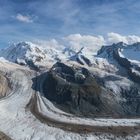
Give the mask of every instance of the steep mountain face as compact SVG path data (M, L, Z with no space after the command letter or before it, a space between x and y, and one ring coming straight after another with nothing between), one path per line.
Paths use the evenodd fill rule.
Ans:
M115 63L115 61L121 66L125 69L128 74L129 77L135 82L136 82L140 83L140 43L136 43L131 45L127 45L121 42L122 43L115 44L108 46L103 46L101 50L98 51L98 56L101 57L105 58L111 63Z
M140 54L139 56L140 50L140 43L134 43L136 44L129 45L119 50L121 56L127 58L133 62L134 61L135 62L140 61Z
M113 74L114 72L115 76L119 78L118 82L120 82L120 84L117 83L117 79L116 81L115 78L110 78L109 80L111 84L110 83L110 87L112 86L113 88L109 88L113 91L117 93L121 98L125 100L126 104L125 106L128 108L124 109L130 113L127 114L131 114L130 112L131 108L130 110L131 107L134 112L135 109L135 111L134 115L139 114L139 110L140 92L140 81L139 60L139 55L136 55L139 53L140 55L139 48L139 43L136 43L131 45L127 45L123 43L117 43L119 44L115 44L108 46L103 46L98 52L97 59L99 58L106 59L108 63L114 67L115 68ZM107 85L105 81L105 88L106 86ZM134 58L134 53L136 53ZM137 59L137 60L134 59L138 58ZM113 83L111 81L112 79ZM128 53L125 52L130 52Z
M121 87L120 93L115 94L104 85L100 83L100 81L105 82L109 80L114 81L115 84L115 77L111 76L106 79L106 77L102 78L98 77L94 77L90 71L88 69L80 67L75 67L66 65L63 63L58 62L46 73L46 77L43 84L43 92L45 97L56 104L59 108L67 112L74 113L72 114L83 116L98 117L102 116L109 117L129 117L140 116L139 91L140 91L139 87L132 85L131 84L129 90L124 87L119 86ZM120 79L116 79L122 84L123 80L122 82ZM117 98L120 97L120 99Z
M59 62L57 62L51 69L47 74L45 81L44 79L43 90L44 96L50 100L56 103L59 107L65 111L73 113L77 115L92 116L113 116L124 115L123 112L123 108L121 108L120 104L115 100L115 96L109 90L105 90L96 80L94 76L92 75L88 69L84 68L72 67Z
M85 50L84 49L86 48L83 47L79 50L77 51L73 50L70 48L68 48L66 47L63 52L66 56L67 55L68 60L71 61L77 62L78 64L90 66L92 65L92 58L91 60L87 57L88 56L83 53Z
M46 55L43 51L44 50L39 49L39 47L31 43L27 42L20 42L22 43L14 44L8 48L3 50L2 49L0 55L10 61L15 62L19 64L22 64L24 65L28 62L26 61L32 60L33 62L38 61L42 61L40 60L45 59Z

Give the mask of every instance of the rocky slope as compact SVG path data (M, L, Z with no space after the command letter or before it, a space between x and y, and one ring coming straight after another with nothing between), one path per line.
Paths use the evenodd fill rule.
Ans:
M11 138L4 134L5 133L0 132L0 140L13 140Z
M10 92L10 87L11 89L9 81L7 78L8 77L6 77L2 74L0 72L0 98L7 96Z
M106 90L96 81L95 77L91 74L89 70L85 68L81 68L77 67L77 68L65 65L65 64L58 62L57 62L46 75L47 75L45 80L43 84L43 92L45 97L54 102L66 111L79 115L90 116L116 116L123 113L121 106L117 102L111 91L107 90Z
M94 77L93 75L88 69L80 67L75 68L77 67L68 66L62 63L58 62L46 73L46 77L43 84L43 92L45 97L51 101L53 101L59 107L65 111L73 113L77 115L85 116L90 117L88 116L100 117L98 116L119 117L132 117L139 116L140 114L139 109L140 111L139 98L139 87L130 84L131 89L127 89L124 87L119 86L121 87L120 93L116 93L119 95L116 95L103 84L99 83L105 81L112 80L111 79L115 81L115 77L111 77L107 79L106 78ZM121 98L118 100L117 96Z
M139 114L139 110L140 92L140 86L139 67L139 62L137 59L136 61L134 60L135 58L132 57L134 54L134 52L133 51L139 48L139 43L136 43L131 45L127 45L121 42L122 43L115 44L108 46L103 46L99 52L98 53L98 57L100 57L107 60L111 66L112 64L116 69L114 72L116 76L121 76L121 79L118 81L123 85L119 85L118 84L117 89L119 89L117 94L121 96L122 99L125 99L126 104L127 105L123 104L127 113L128 110L128 114L131 114L131 112L135 111L134 116ZM128 54L129 56L132 55L130 60L130 58L129 57L125 57L122 55L123 51L121 50L131 50L133 53ZM126 77L127 81L123 81ZM112 79L114 82L115 83L115 79ZM129 111L132 109L134 111ZM138 50L135 52L138 53ZM124 82L126 83L124 86ZM115 84L113 85L117 86ZM138 60L138 55L137 58ZM127 83L127 87L126 85ZM110 86L112 86L111 84ZM114 91L115 93L115 90ZM133 58L133 60L132 59Z

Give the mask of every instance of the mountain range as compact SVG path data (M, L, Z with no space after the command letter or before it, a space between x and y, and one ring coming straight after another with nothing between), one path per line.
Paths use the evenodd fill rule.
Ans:
M30 42L20 42L10 45L8 48L0 49L0 99L1 97L0 103L2 111L2 115L0 116L0 120L8 120L6 125L1 121L0 128L7 134L15 139L20 139L20 132L16 135L14 130L8 131L12 126L11 121L14 121L13 125L17 123L18 119L21 124L24 121L33 121L34 115L36 119L35 121L36 129L31 128L33 124L29 126L30 135L34 133L34 131L40 131L39 127L46 129L47 133L50 129L42 124L39 124L38 120L51 126L55 127L58 136L59 134L58 130L65 132L70 131L72 136L71 137L75 136L73 133L90 133L96 130L101 135L106 134L102 137L106 138L110 137L108 133L111 133L112 137L116 134L121 137L124 131L126 139L134 134L134 131L138 136L139 132L139 127L140 121L134 118L140 117L140 43L128 44L121 42L103 46L99 49L97 53L93 52L92 48L88 48L84 46L77 48L61 45L61 47L45 45L41 45ZM24 125L20 126L26 132L22 132L24 138L28 132L24 129ZM45 134L42 135L42 139L45 139ZM10 118L6 115L12 113ZM106 126L101 128L97 128L97 126ZM34 137L39 137L35 133ZM123 130L125 125L126 130ZM77 136L78 137L82 139L81 136Z

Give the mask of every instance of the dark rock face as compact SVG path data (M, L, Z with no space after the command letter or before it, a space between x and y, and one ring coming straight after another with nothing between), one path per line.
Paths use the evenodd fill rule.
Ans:
M62 63L57 62L48 73L47 76L47 77L44 83L43 89L46 97L50 100L55 102L60 105L65 105L69 108L71 108L79 110L83 110L83 106L89 104L92 106L99 106L101 103L99 96L101 90L100 86L96 83L95 79L91 75L88 70L84 68L76 69L72 67L70 67ZM95 111L95 107L94 108Z
M81 55L81 57L88 66L91 66L92 65L90 60L83 55Z
M75 69L64 64L57 62L48 73L48 75L45 81L44 90L48 93L44 95L51 100L53 100L58 103L65 103L69 101L73 103L72 104L77 106L80 105L81 100L89 101L91 104L95 104L99 101L99 97L98 94L99 94L101 89L100 88L97 84L95 80L90 74L88 70L84 68L78 69L80 70L75 70Z
M92 66L92 64L90 60L85 56L82 54L82 52L84 48L83 46L78 52L71 52L74 54L69 58L71 61L75 61L82 65L86 65L85 64L89 66ZM71 50L70 49L70 51L71 51Z
M129 69L128 73L131 78L134 82L140 83L140 76L138 75L130 69Z
M102 85L100 81L91 74L90 71L85 68L78 68L71 66L66 65L63 63L57 62L50 70L49 72L45 73L43 85L43 92L45 97L51 101L58 107L63 110L67 112L72 113L79 116L94 117L133 117L140 116L140 91L138 87L133 85L129 88L131 89L126 89L122 88L120 93L118 93L122 99L123 100L117 100L116 94L115 96L113 92L114 91L109 90ZM112 77L106 77L106 79L100 79L101 81L109 79L115 80L119 80Z
M112 56L114 52L115 51L119 48L124 48L125 44L122 42L118 42L120 43L110 45L108 46L102 46L102 48L97 52L97 56L101 56L100 55L103 57L108 58L112 57ZM107 55L103 56L101 55L103 54L105 53L108 55L106 56Z
M129 68L132 67L131 63L125 58L120 57L118 53L118 49L116 50L114 50L113 53L114 58L119 62L119 64L127 69L131 69Z
M50 72L49 71L46 79L46 80L44 84L45 84L44 87L44 91L45 91L48 93L44 95L46 96L46 97L52 101L54 101L58 103L59 104L66 103L64 102L71 101L71 91L69 89L68 85L63 84L65 83L60 83L62 84L61 86L57 80L56 80L54 75ZM62 82L64 82L63 80Z
M128 60L128 59L120 57L118 53L118 49L117 49L113 51L113 55L115 59L116 59L118 63L126 69L129 76L134 82L140 83L140 76L138 75L134 72L133 72L131 68L135 68L138 72L140 68L137 66L134 67Z
M47 74L47 76L44 82L43 87L44 96L58 105L59 105L60 108L64 110L75 114L79 114L89 116L91 115L94 116L118 114L119 110L120 110L118 106L114 100L112 95L106 91L103 90L89 71L85 68L78 68L70 67L62 63L58 62L51 68L51 69ZM114 110L114 105L116 108L116 110Z
M135 116L140 116L140 91L137 86L133 85L131 85L133 86L129 88L131 89L126 90L122 89L121 94L123 98L125 98L126 101L123 103L122 102L122 106L123 106L125 110L124 111L127 117L128 116L133 116L137 117Z

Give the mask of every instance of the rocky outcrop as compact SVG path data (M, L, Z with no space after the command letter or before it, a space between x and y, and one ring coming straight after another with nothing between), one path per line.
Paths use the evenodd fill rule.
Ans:
M107 116L123 114L122 112L123 112L120 106L115 99L115 98L111 92L104 89L96 82L96 80L90 72L85 68L79 68L71 67L59 62L57 62L51 69L47 74L47 75L43 84L43 92L45 97L50 100L54 102L59 107L64 110L75 114L79 114L88 116L92 115L93 116Z
M140 83L140 76L134 72L132 71L132 67L133 68L139 71L139 67L137 66L134 67L131 63L127 58L120 57L119 53L117 52L120 50L116 49L113 51L113 56L121 66L123 66L126 70L130 78L135 82Z
M49 99L53 100L58 103L65 103L68 101L72 102L73 105L78 106L79 106L83 99L88 101L93 104L96 104L96 102L99 102L99 95L101 91L100 87L99 86L96 82L94 78L90 75L88 70L84 68L78 69L77 70L62 63L56 63L48 73L48 75L44 84L45 84L44 89L47 93L46 95Z
M0 98L7 96L10 90L10 86L7 78L2 74L0 74Z
M124 68L128 74L129 78L133 81L139 83L140 83L140 75L137 74L136 71L140 72L140 67L138 65L130 63L132 62L128 60L130 59L120 56L119 52L122 48L123 49L129 48L127 49L134 48L135 50L139 50L139 43L135 43L131 45L127 45L122 42L116 44L115 44L114 44L107 46L103 46L98 52L98 57L102 57L112 61L113 60L113 61L117 61L120 66L124 67ZM110 63L114 64L112 62ZM134 70L134 71L132 70L133 68Z
M122 48L125 47L126 44L122 43L124 42L120 42L116 44L114 43L111 45L106 46L102 46L102 48L97 52L97 56L102 57L108 59L112 58L113 56L114 50L115 52L118 48Z
M139 75L135 72L132 71L132 69L129 69L128 72L129 75L134 82L140 83L140 75Z
M73 54L69 59L69 60L78 62L79 64L83 65L87 64L85 65L92 66L92 64L90 60L85 56L82 54L82 50L85 48L83 47L77 52L73 52Z
M0 130L0 140L13 140L11 138L2 132Z
M130 62L129 62L127 58L123 58L119 56L118 49L115 49L113 52L114 59L115 58L118 62L119 64L127 69L130 69L132 66Z

